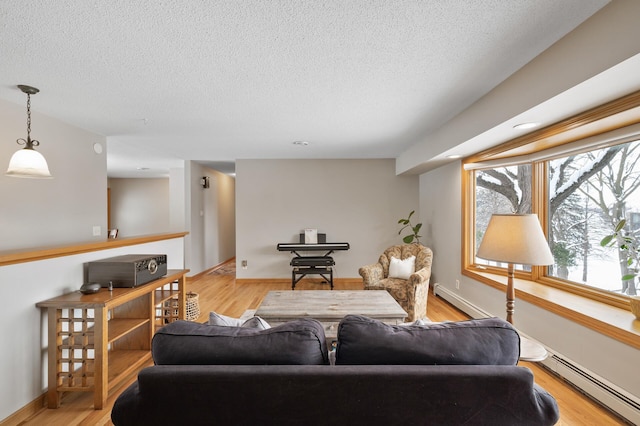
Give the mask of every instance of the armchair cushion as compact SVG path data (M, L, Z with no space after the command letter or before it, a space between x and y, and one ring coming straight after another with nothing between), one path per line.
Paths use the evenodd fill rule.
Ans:
M415 262L416 258L414 255L402 260L392 256L390 260L389 271L389 278L398 278L408 280L411 274L415 273Z
M406 321L412 321L426 317L426 310L433 255L431 248L416 244L395 245L387 248L376 263L359 268L359 274L363 277L364 290L387 290L407 313ZM411 273L406 279L400 278L391 265L393 259L405 260L411 257L415 257L415 272Z

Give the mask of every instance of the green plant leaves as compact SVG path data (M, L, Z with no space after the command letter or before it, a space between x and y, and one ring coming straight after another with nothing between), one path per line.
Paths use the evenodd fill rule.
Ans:
M625 234L624 227L626 223L626 219L621 219L616 225L613 233L604 237L600 242L600 246L605 247L613 247L618 243L618 249L626 258L625 265L634 272L621 277L621 281L629 281L634 280L637 275L633 268L635 262L636 264L636 269L640 264L640 259L637 254L640 253L640 241L638 241L636 235L632 233L628 234Z
M600 245L603 247L605 247L609 245L614 238L615 237L615 233L611 235L606 236L601 240Z
M409 244L415 241L418 244L420 244L419 238L421 238L419 232L422 226L422 222L415 225L412 225L410 220L415 211L411 211L407 218L403 218L398 220L398 224L404 225L398 232L398 236L408 227L412 232L412 234L407 235L403 237L403 243Z

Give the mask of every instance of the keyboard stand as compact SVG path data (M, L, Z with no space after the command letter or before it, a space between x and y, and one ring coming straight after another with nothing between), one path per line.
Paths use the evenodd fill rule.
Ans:
M333 267L336 263L331 255L336 250L349 250L349 243L325 243L311 244L281 243L277 245L278 251L288 251L295 255L291 260L290 264L292 268L292 290L294 290L297 283L307 275L319 275L330 285L330 289L333 290ZM320 256L302 256L297 251L324 251L325 253Z
M292 266L292 290L295 290L295 285L303 278L307 275L320 275L326 282L330 284L330 289L333 290L333 267L335 263L332 257L327 255L321 256L299 256L299 255L291 259L290 265Z

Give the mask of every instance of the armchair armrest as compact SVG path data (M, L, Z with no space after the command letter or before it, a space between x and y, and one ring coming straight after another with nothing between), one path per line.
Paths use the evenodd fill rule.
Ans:
M425 267L415 272L409 277L409 281L412 286L415 287L419 285L424 283L429 284L431 273L431 268Z
M382 266L379 262L374 264L368 265L359 268L358 272L362 277L364 282L365 288L368 286L375 286L373 285L384 278L384 274Z

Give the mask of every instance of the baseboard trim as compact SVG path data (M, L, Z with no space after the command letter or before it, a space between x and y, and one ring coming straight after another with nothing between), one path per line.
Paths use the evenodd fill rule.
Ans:
M211 272L216 270L229 263L235 262L235 256L231 258L210 268L192 276L187 277L188 281L194 281Z
M5 426L16 426L21 424L34 415L43 409L45 409L46 397L46 393L44 393L35 399L3 420L0 421L0 425Z
M236 278L236 284L261 284L265 283L274 284L284 284L291 285L291 278ZM362 278L333 278L334 286L339 285L352 285L362 283ZM321 278L305 278L299 282L307 282L319 284L325 281Z
M569 383L594 400L617 415L635 424L640 424L640 399L629 393L584 367L550 348L545 347L551 355L540 364ZM444 285L434 283L433 294L442 298L473 318L480 318L492 316L485 311L469 302Z

